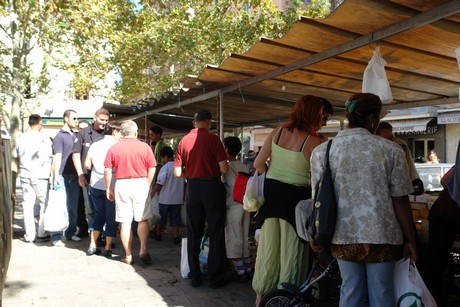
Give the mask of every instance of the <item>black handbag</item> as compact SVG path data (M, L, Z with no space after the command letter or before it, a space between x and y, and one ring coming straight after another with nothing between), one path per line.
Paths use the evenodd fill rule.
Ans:
M316 243L324 248L329 248L331 243L332 237L334 233L336 223L337 211L337 204L331 172L329 160L329 153L332 141L330 139L327 145L325 169L315 188L315 197L313 201L313 210L308 222L308 228L310 235L316 242Z

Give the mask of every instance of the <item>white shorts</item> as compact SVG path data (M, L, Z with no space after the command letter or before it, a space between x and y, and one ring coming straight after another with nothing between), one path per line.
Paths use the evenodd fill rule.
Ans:
M131 223L133 219L137 222L147 220L153 216L149 202L147 202L149 190L150 188L146 178L135 178L131 179L116 179L114 191L115 191L116 217L116 221L122 223Z

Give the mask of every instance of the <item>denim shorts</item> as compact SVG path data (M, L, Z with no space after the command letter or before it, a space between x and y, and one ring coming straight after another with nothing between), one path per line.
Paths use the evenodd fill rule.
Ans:
M160 202L159 206L161 218L161 224L162 226L166 226L168 217L169 214L170 220L170 225L171 227L180 226L181 224L181 206L183 206L179 204L177 205L171 205L161 204Z

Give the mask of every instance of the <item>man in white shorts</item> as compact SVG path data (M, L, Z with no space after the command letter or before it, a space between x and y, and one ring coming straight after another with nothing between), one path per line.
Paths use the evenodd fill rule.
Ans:
M122 138L108 150L104 163L104 175L106 186L107 198L112 201L115 200L116 206L116 221L121 223L121 237L126 255L122 260L124 263L133 264L132 247L132 240L133 236L131 225L133 218L138 224L138 236L140 240L140 248L139 255L143 264L147 264L151 263L151 258L147 249L147 243L149 231L148 219L152 217L151 206L146 202L148 195L150 186L154 176L156 167L156 161L149 145L137 139L137 134L138 128L136 123L131 120L123 121L120 127ZM111 187L112 173L113 168L115 171L115 187Z

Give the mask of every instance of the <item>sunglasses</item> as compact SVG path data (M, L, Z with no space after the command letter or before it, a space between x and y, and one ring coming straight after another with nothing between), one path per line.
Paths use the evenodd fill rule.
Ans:
M78 120L78 118L76 117L74 117L73 120Z

